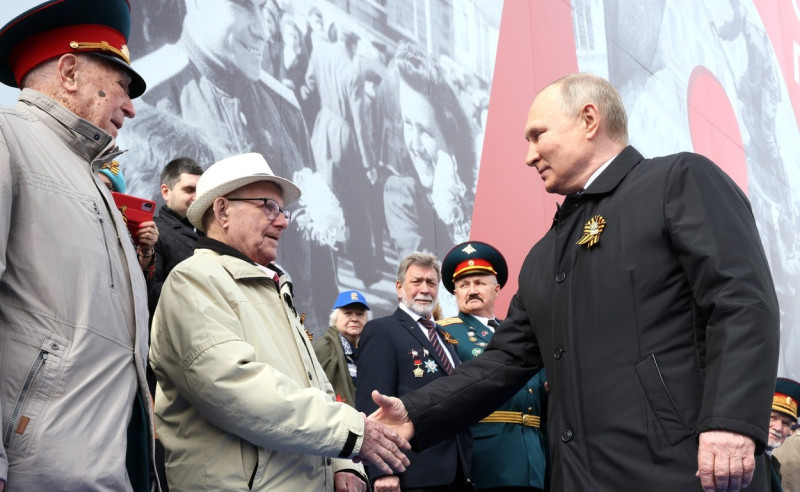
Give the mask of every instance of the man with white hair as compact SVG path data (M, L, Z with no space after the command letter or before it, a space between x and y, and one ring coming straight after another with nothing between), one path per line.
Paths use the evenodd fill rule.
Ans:
M440 264L436 257L428 253L414 252L405 257L399 265L396 284L399 306L393 314L368 322L364 328L360 343L358 382L356 389L356 408L369 414L377 408L371 393L376 390L384 395L401 396L448 375L459 362L458 354L431 317L437 301L440 278ZM370 479L374 481L374 490L386 492L456 492L473 490L469 479L472 439L467 431L448 438L424 451L408 453L412 464L405 473L390 474L378 469L370 469Z
M249 153L227 158L211 166L198 180L196 198L186 213L190 222L208 236L199 238L195 254L174 268L164 284L152 328L151 364L158 379L155 410L158 435L165 448L167 480L170 490L192 490L323 491L366 490L364 468L350 460L355 457L374 463L381 470L404 470L409 461L397 446L408 447L407 442L346 404L334 401L332 388L317 360L294 305L291 281L274 263L282 234L289 225L291 213L283 207L300 198L300 190L290 181L275 175L261 154Z

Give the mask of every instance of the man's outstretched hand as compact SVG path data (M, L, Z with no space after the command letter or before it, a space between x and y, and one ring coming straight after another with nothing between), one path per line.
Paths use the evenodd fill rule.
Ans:
M367 462L388 474L403 473L410 462L402 450L410 450L409 440L414 434L413 426L401 401L397 398L384 396L377 391L373 391L372 395L379 408L371 415L365 418L365 424L364 439L360 451L354 459L355 462Z
M368 417L374 419L392 428L406 441L411 439L414 435L414 427L401 400L395 397L385 396L374 390L372 394L373 401L380 407Z

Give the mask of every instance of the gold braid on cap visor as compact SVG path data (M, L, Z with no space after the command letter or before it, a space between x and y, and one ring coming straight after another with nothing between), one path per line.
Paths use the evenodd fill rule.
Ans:
M99 50L112 52L125 61L130 66L130 54L127 45L122 45L122 49L118 49L105 41L98 42L85 42L71 41L69 46L73 49L78 50Z

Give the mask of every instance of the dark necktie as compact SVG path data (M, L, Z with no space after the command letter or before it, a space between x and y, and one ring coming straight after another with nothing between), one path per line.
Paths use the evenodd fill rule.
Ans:
M436 353L442 362L443 369L448 375L452 372L453 368L448 357L439 341L437 334L435 323L431 320L423 318L419 318L419 322L428 329L428 333L429 339Z
M487 323L489 327L496 329L499 327L499 323L495 320L497 319L491 318L493 319L489 319Z

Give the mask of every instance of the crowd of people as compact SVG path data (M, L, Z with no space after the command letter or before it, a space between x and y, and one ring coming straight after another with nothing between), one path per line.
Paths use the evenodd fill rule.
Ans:
M130 6L127 0L49 0L0 28L0 82L22 89L16 107L0 109L0 405L3 441L0 450L0 492L67 490L201 490L435 492L649 490L759 491L798 490L800 440L796 435L800 383L777 377L779 313L772 280L747 198L712 161L690 152L646 160L628 141L626 114L617 90L604 78L582 72L565 76L540 89L528 112L526 164L538 172L547 191L564 195L550 230L531 250L519 272L510 272L503 254L491 244L466 238L463 196L471 188L460 177L463 148L425 145L426 138L465 130L448 97L436 98L447 118L433 108L425 115L401 110L411 162L421 181L442 184L443 194L404 210L411 225L433 215L449 227L452 248L441 260L424 248L427 232L407 245L394 278L397 309L376 317L362 291L333 292L325 333L314 342L298 305L304 292L327 293L326 278L288 276L280 260L304 193L291 172L314 153L310 144L253 151L247 134L217 133L218 142L241 144L204 170L194 158L173 154L160 172L160 193L164 202L155 219L130 232L112 194L127 192L115 140L146 86L129 59ZM205 84L211 58L178 68L188 85L156 85L150 96L167 102L172 90L190 91L168 104L154 104L169 118L202 116L212 123L224 122L230 106L216 107L216 89ZM400 100L438 83L423 54L408 45L397 50ZM374 184L352 141L328 170L331 180L358 174ZM267 92L253 92L252 118L287 116ZM495 301L512 273L520 280L505 320L495 312ZM436 315L440 284L456 298L459 312ZM346 117L331 111L322 93L317 121ZM187 2L187 17L206 15L196 3ZM330 71L333 55L309 64ZM313 248L292 248L307 263ZM261 88L258 77L245 82Z
M404 255L416 250L444 250L468 237L478 166L476 146L484 124L481 113L489 91L470 78L446 71L438 59L408 42L391 40L383 33L348 18L301 3L190 0L179 19L151 11L148 25L175 30L176 21L181 25L179 40L159 46L157 33L148 31L151 51L141 66L167 67L148 75L149 88L137 107L139 114L120 138L131 190L143 197L154 193L160 166L178 155L191 156L205 167L218 160L239 153L256 152L266 156L277 173L302 184L310 193L297 204L298 221L286 234L280 261L295 283L300 305L315 336L322 336L330 303L341 284L360 289L385 305L391 299L390 274ZM420 210L432 208L436 213L419 215ZM162 135L179 135L177 142Z

